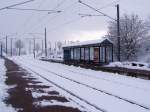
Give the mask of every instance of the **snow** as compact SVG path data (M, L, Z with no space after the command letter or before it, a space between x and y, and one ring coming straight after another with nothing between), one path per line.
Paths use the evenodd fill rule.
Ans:
M62 62L63 60L63 56L58 57L54 57L53 56L49 57L41 57L38 59L42 60L46 60L49 61L47 60L51 61L55 61Z
M67 47L76 46L85 45L96 44L101 43L105 40L107 39L105 38L99 38L101 39L91 40L87 41L79 42L72 43L67 45L63 45L63 47ZM107 40L109 40L111 42L108 38Z
M78 96L86 101L86 102L83 101L78 99L59 88L61 92L80 104L85 107L89 110L95 112L99 112L96 108L86 103L87 102L103 110L110 112L150 112L150 81L124 76L117 74L98 71L71 66L64 65L62 64L45 62L26 57L22 57L15 57L11 59L13 60L26 69L31 72L31 70L36 72L42 76L59 85L77 96ZM132 101L130 102L136 103L134 104L130 103L124 100ZM140 106L143 106L149 109L146 109ZM44 80L39 77L39 79L44 81ZM92 88L96 88L97 90L92 89ZM71 81L67 79L71 79L73 81ZM100 90L104 92L96 91ZM48 81L46 84L49 85ZM36 76L37 77L35 73L34 76ZM108 93L110 94L105 94Z
M150 70L150 64L142 62L113 62L108 65L105 66L112 67L121 67L125 68L134 69L146 70ZM134 63L134 67L133 65Z
M43 101L34 102L34 104L38 106L38 105L41 106L54 106L55 105L68 107L79 108L81 110L83 110L82 108L81 108L76 104L72 102L59 102L55 100L49 100L51 101L47 100L41 100ZM50 95L47 93L41 93L33 92L32 90L32 95L35 99L36 98L43 96L55 96L64 97L61 95L62 96L58 95ZM85 108L84 110L85 111Z
M53 96L62 97L66 98L69 102L60 102L56 100L43 100L41 101L35 100L33 104L37 106L43 106L41 107L48 106L62 106L67 107L78 108L80 111L85 112L89 112L86 108L79 104L75 101L70 98L71 97L66 94L60 89L58 87L52 86L53 85L42 78L36 75L34 72L30 71L30 74L29 72L26 74L29 74L25 77L32 76L33 78L33 75L35 79L36 77L36 81L40 81L40 83L41 81L40 86L44 85L42 86L46 85L50 87L51 88L45 88L41 89L45 92L43 93L35 91L31 88L26 88L26 91L30 90L33 97L34 98L38 98L44 96ZM59 93L60 94L49 94L47 93L52 91L55 91ZM38 84L33 84L36 85L40 85ZM31 84L29 83L29 85L33 85Z
M69 104L67 101L66 103L56 102L55 100L51 100L51 102L50 102L46 100L40 102L41 104L39 105L45 106L52 105L50 106L55 105L59 105L64 106L73 107L75 105L70 105L70 101Z
M69 102L64 102L62 103L55 100L51 101L44 100L39 102L34 102L34 104L38 106L38 105L43 106L49 106L47 105L51 106L55 105L59 105L67 107L77 108L82 111L85 112L89 112L85 107L79 104L71 98L69 98L71 97L59 88L57 87L52 86L54 87L52 87L43 89L45 92L51 91L55 90L53 91L58 91L59 93L58 97L59 96L62 96L63 98L63 96L69 100ZM51 86L53 85L42 78L36 75L34 72L30 71L31 74L32 72L32 76L33 74L36 79L37 77L37 81L43 82L41 83L44 85ZM41 97L43 95L49 96L53 96L54 95L49 95L45 93L38 93L34 92L31 90L33 97L36 98ZM55 96L57 96L56 94Z
M13 87L14 86L9 87L5 85L5 81L6 77L5 75L6 73L6 69L4 65L4 60L2 59L0 59L0 112L16 112L16 110L9 105L6 105L4 102L5 98L8 97L7 90L8 89Z

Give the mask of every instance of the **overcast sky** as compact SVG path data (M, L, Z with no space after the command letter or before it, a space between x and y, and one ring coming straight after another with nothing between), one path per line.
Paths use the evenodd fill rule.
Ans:
M98 13L81 4L78 3L78 0L34 0L36 1L32 2L19 6L16 7L21 8L26 8L45 9L49 9L60 10L63 12L59 13L47 14L47 12L22 11L12 10L8 10L8 9L0 11L0 36L2 37L6 35L10 35L15 33L19 34L15 37L21 38L30 37L27 33L44 33L44 29L46 26L47 30L48 40L53 42L56 41L61 40L59 41L68 40L81 40L79 41L96 39L101 37L107 33L108 22L111 19L104 17L99 16L82 18L77 14L81 13L88 14L93 14L97 15ZM150 0L97 0L81 0L84 2L98 9L102 7L101 11L108 14L109 15L114 18L116 18L116 9L115 5L116 3L120 4L120 14L128 13L129 14L133 13L137 14L143 19L147 18L150 14ZM21 2L22 1L27 1L25 0L0 0L0 6L1 8L5 6ZM103 7L110 3L114 3L108 7ZM42 35L34 35L37 37L42 37ZM118 1L116 2L113 1Z

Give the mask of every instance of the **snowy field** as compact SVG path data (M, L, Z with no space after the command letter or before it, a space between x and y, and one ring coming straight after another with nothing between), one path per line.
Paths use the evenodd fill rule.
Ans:
M85 69L78 67L71 66L55 63L51 63L38 60L24 56L21 57L15 57L11 58L12 60L24 68L26 68L28 71L33 73L33 75L37 76L54 83L57 85L54 85L59 87L63 94L67 95L77 102L85 107L90 111L95 112L150 112L150 81L141 79L124 76L117 74L91 70L89 69Z
M5 84L6 75L5 77L6 72L6 69L4 65L4 60L2 59L0 59L0 112L17 112L10 106L5 104L4 101L7 96L8 96L7 92L8 88L11 88L7 86Z

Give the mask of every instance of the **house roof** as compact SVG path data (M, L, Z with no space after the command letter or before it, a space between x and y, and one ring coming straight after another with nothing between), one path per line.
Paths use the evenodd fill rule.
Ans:
M101 39L92 40L80 42L73 43L65 45L62 46L65 47L70 47L79 46L90 45L97 44L101 44L106 41L108 42L106 43L111 43L112 45L112 41L108 40L110 39L105 38L101 38Z

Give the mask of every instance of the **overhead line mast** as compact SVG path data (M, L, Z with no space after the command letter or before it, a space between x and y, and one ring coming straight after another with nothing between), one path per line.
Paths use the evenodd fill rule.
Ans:
M45 26L45 57L47 57L47 31Z
M118 61L122 60L120 58L120 17L119 8L119 4L117 4L117 29L118 43L118 47L117 45L118 51L118 55L117 58L118 56Z

